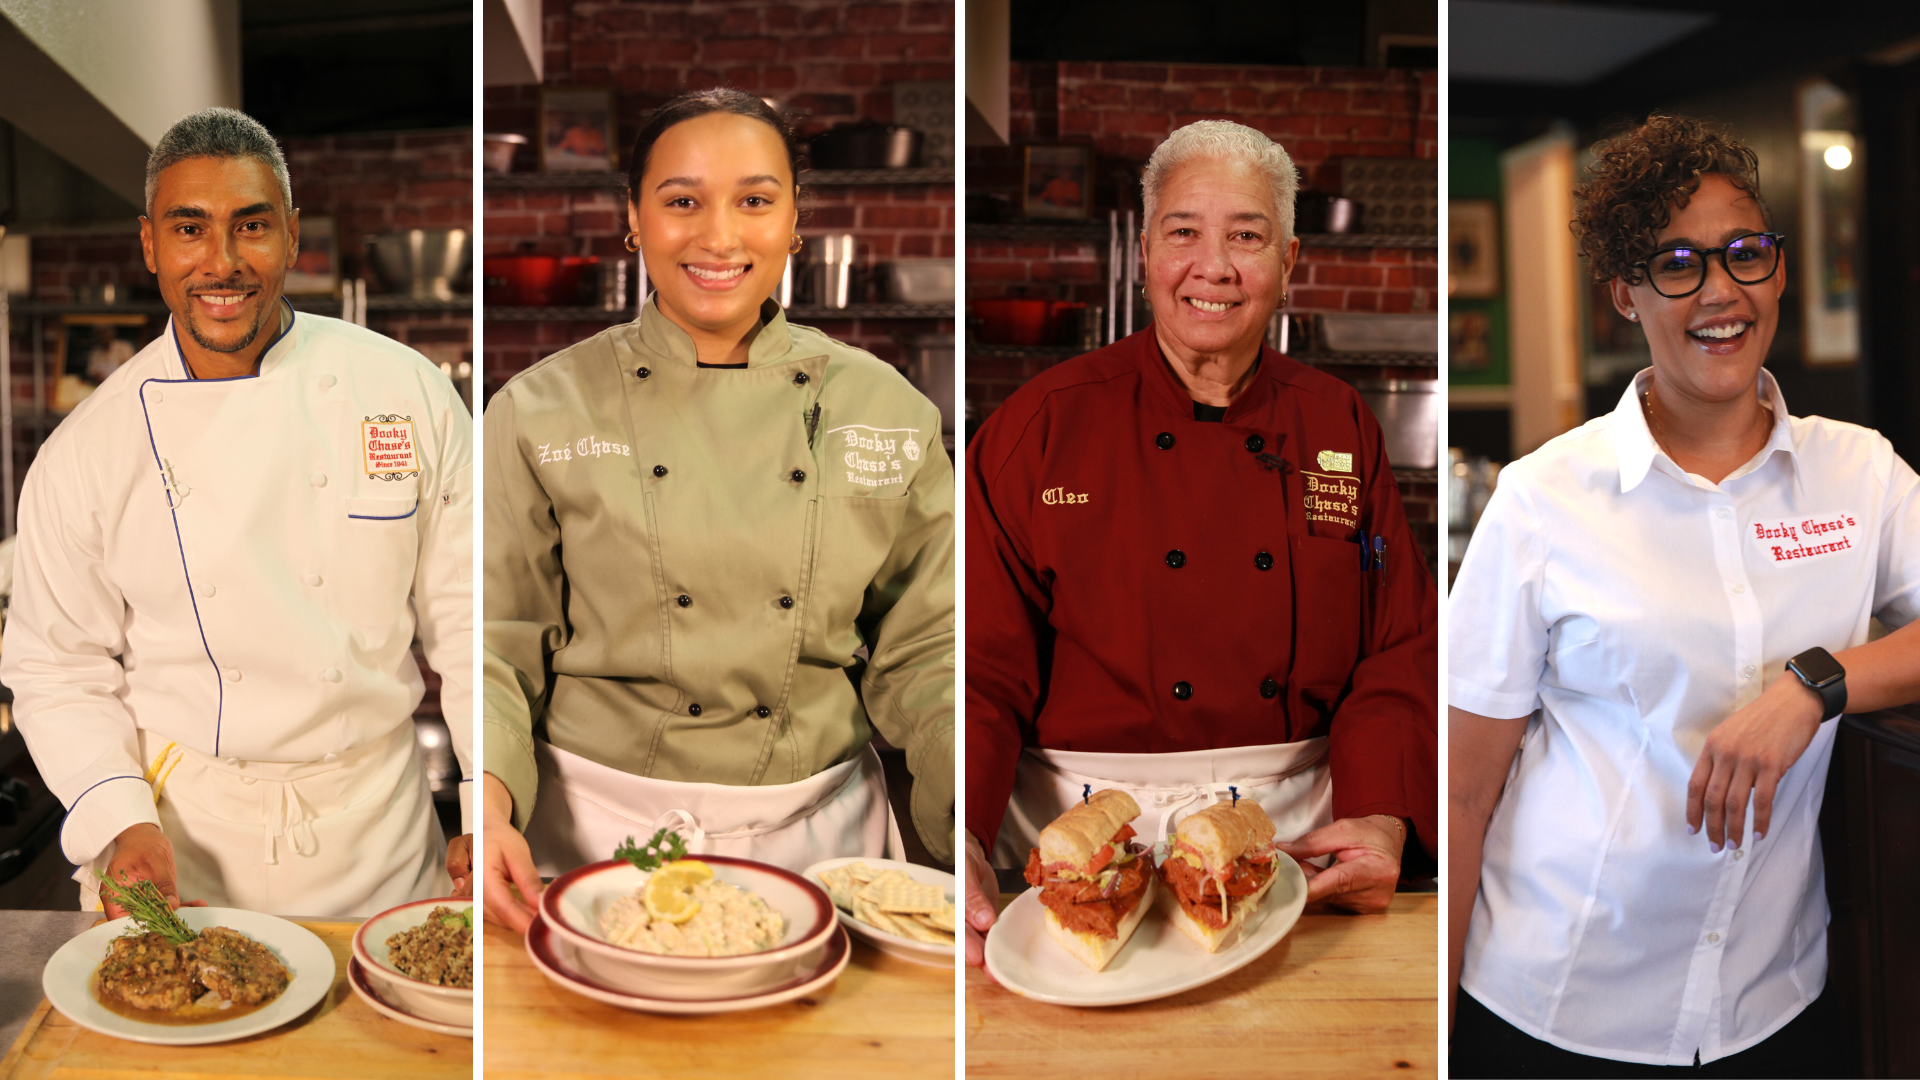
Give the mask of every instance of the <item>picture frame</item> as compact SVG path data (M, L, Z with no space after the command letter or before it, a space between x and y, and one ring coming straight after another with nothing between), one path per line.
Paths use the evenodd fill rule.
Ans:
M1025 218L1048 220L1081 220L1090 217L1093 189L1093 156L1091 147L1081 146L1031 144L1024 148L1021 191L1021 212Z
M150 338L147 329L149 318L145 314L69 314L61 316L58 328L50 411L64 414L75 408L115 371L147 344Z
M1800 83L1796 89L1796 122L1800 153L1800 227L1784 249L1787 264L1781 271L1799 275L1803 360L1808 366L1843 366L1857 362L1860 352L1860 219L1863 199L1861 169L1856 166L1851 102L1845 91L1823 78Z
M1496 201L1488 199L1449 200L1448 209L1448 296L1466 299L1495 299L1501 295L1499 209Z
M340 263L335 219L327 215L309 215L301 214L299 250L293 267L288 270L282 291L289 296L338 295L340 280Z
M538 140L540 170L545 173L618 171L619 149L616 141L614 95L610 87L544 87L539 91Z

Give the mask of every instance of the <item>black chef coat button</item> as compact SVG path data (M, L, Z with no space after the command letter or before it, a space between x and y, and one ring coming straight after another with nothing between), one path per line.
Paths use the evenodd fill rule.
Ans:
M656 465L653 469L653 474L657 477L665 477L668 473L668 469L663 465Z
M795 469L790 473L790 478L793 482L798 483L804 482L807 474L803 470Z
M1270 677L1261 682L1260 693L1263 698L1270 699L1275 698L1279 691L1279 687L1276 681Z
M703 712L702 706L697 703L689 704L688 711L689 715L697 717Z
M795 375L793 381L796 386L803 386L809 382L810 376L804 372L800 372Z
M779 600L780 606L785 609L791 609L795 602L793 597L789 596L782 596Z
M644 380L650 377L651 373L649 368L643 366L636 369L636 376L640 379Z
M755 715L760 718L764 719L770 716L770 709L764 705L755 708Z
M1257 569L1261 571L1268 571L1273 567L1274 563L1273 557L1269 552L1261 551L1255 556L1254 563Z
M1161 432L1156 437L1155 442L1158 447L1163 450L1171 449L1175 444L1175 436L1169 432Z
M1244 446L1250 453L1259 453L1264 450L1265 444L1264 438L1257 434L1247 436Z
M1193 691L1190 683L1183 680L1175 683L1172 690L1173 695L1176 699L1184 701L1191 698Z
M690 606L693 601L689 595L685 594L681 594L677 598L678 605L684 608Z
M1165 560L1168 566L1173 568L1178 569L1184 566L1186 561L1186 557L1182 551L1175 549L1170 551L1165 555Z

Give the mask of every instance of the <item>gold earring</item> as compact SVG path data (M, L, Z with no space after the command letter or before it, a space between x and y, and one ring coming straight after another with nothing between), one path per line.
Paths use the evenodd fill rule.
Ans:
M804 238L798 234L794 234L791 239L790 245L788 251L790 255L798 254L804 246Z
M637 240L637 233L631 231L624 239L624 245L628 251L637 253L640 249Z

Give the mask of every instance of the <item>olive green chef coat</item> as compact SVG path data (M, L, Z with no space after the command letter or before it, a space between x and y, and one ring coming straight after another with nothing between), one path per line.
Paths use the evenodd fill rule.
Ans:
M518 373L497 393L485 413L485 765L514 795L514 825L524 829L536 798L535 730L555 746L635 775L685 782L772 786L802 780L860 753L875 728L903 749L915 778L911 817L931 853L952 858L954 661L953 482L937 409L887 363L810 328L789 325L778 305L768 301L745 368L702 368L690 337L648 301L636 322L612 328Z

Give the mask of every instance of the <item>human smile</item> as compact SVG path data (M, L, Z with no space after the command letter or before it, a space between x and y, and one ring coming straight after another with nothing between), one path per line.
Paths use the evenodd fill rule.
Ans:
M1730 340L1741 336L1750 328L1751 323L1745 320L1733 320L1723 322L1719 321L1687 330L1688 335L1698 339L1719 342Z
M685 271L702 289L723 290L734 287L751 268L751 264L728 265L710 264L682 264Z
M189 293L190 297L211 314L217 316L236 314L241 305L258 294L258 289L225 287L225 288Z
M1234 307L1240 306L1237 302L1223 301L1209 301L1194 297L1182 297L1183 301L1194 309L1207 314L1222 314Z

